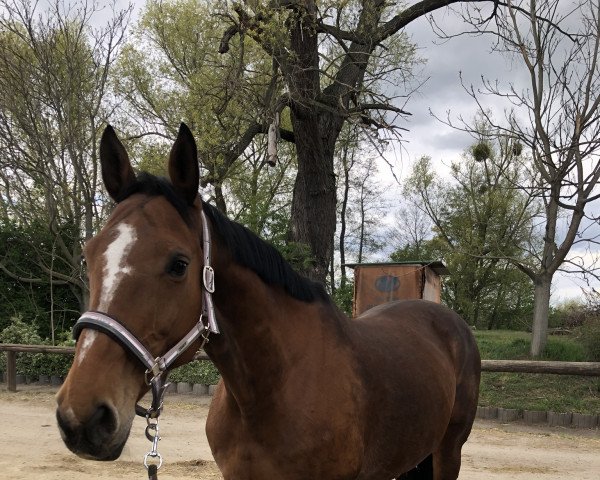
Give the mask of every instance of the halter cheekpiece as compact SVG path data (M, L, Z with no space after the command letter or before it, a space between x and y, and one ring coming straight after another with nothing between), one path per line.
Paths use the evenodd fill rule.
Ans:
M168 370L174 363L192 344L201 338L200 350L208 342L210 335L220 333L215 315L212 294L215 290L214 271L211 265L211 243L210 232L206 215L202 209L200 213L203 225L203 241L204 263L202 275L202 289L203 301L202 312L196 325L174 346L162 356L154 357L142 343L121 323L116 319L102 312L90 311L83 313L76 323L73 329L73 335L76 341L84 329L88 328L96 330L108 335L126 350L135 355L145 368L146 382L151 388L152 394L152 403L148 409L136 404L136 414L147 419L146 436L153 444L152 450L145 455L144 464L149 472L155 472L162 464L162 456L157 452L158 434L158 418L162 410L164 393L168 385ZM149 456L158 461L158 465L148 465Z

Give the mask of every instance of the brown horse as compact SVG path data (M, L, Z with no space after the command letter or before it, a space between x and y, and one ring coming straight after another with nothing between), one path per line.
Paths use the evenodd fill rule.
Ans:
M209 256L214 270L214 309L217 326L204 349L223 376L210 407L206 433L216 462L227 480L388 479L397 478L457 479L461 462L461 449L470 432L476 411L481 362L471 331L460 317L443 306L424 301L400 301L376 307L356 319L348 319L333 303L321 286L296 274L275 249L198 198L199 175L195 141L183 124L169 157L169 181L146 175L135 177L126 152L110 126L102 137L100 152L105 187L117 204L102 231L85 247L90 285L90 306L101 318L117 321L154 356L165 354L198 325L206 302L206 263ZM82 457L105 460L118 458L129 434L137 402L148 390L141 361L112 334L82 322L73 366L57 397L57 417L63 439L71 450ZM191 360L202 339L196 336L174 366Z

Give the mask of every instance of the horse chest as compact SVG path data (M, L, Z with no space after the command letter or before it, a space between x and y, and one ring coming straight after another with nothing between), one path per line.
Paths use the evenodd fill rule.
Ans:
M276 478L284 480L327 479L351 480L356 478L360 469L361 457L359 453L361 449L361 439L356 425L349 425L345 428L325 422L318 425L312 422L305 422L300 404L295 416L283 417L279 414L265 415L260 418L243 418L237 410L213 404L207 423L207 435L216 461L226 480L232 479L263 480L269 478Z

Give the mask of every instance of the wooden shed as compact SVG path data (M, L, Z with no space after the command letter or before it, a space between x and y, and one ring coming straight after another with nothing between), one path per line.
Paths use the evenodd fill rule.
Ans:
M354 269L354 292L353 315L356 316L375 306L395 300L406 299L423 299L440 303L441 287L441 276L449 274L447 267L440 261L425 262L421 261L409 261L411 262L346 264L346 266Z

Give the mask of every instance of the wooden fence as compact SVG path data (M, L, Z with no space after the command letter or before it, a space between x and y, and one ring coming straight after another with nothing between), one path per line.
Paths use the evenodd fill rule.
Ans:
M486 372L532 373L586 376L600 376L600 362L570 362L548 361L504 360L481 360L482 371ZM7 365L6 380L8 391L16 392L16 353L68 354L73 355L75 351L75 347L59 347L39 345L0 344L0 352L7 352ZM203 352L195 357L200 360L208 360L207 355Z
M8 391L15 392L17 391L16 373L16 353L32 353L74 355L75 351L75 347L56 346L36 345L8 344L4 344L0 343L0 352L6 352L7 356L6 383ZM196 359L203 360L209 360L208 356L203 352L196 355Z

